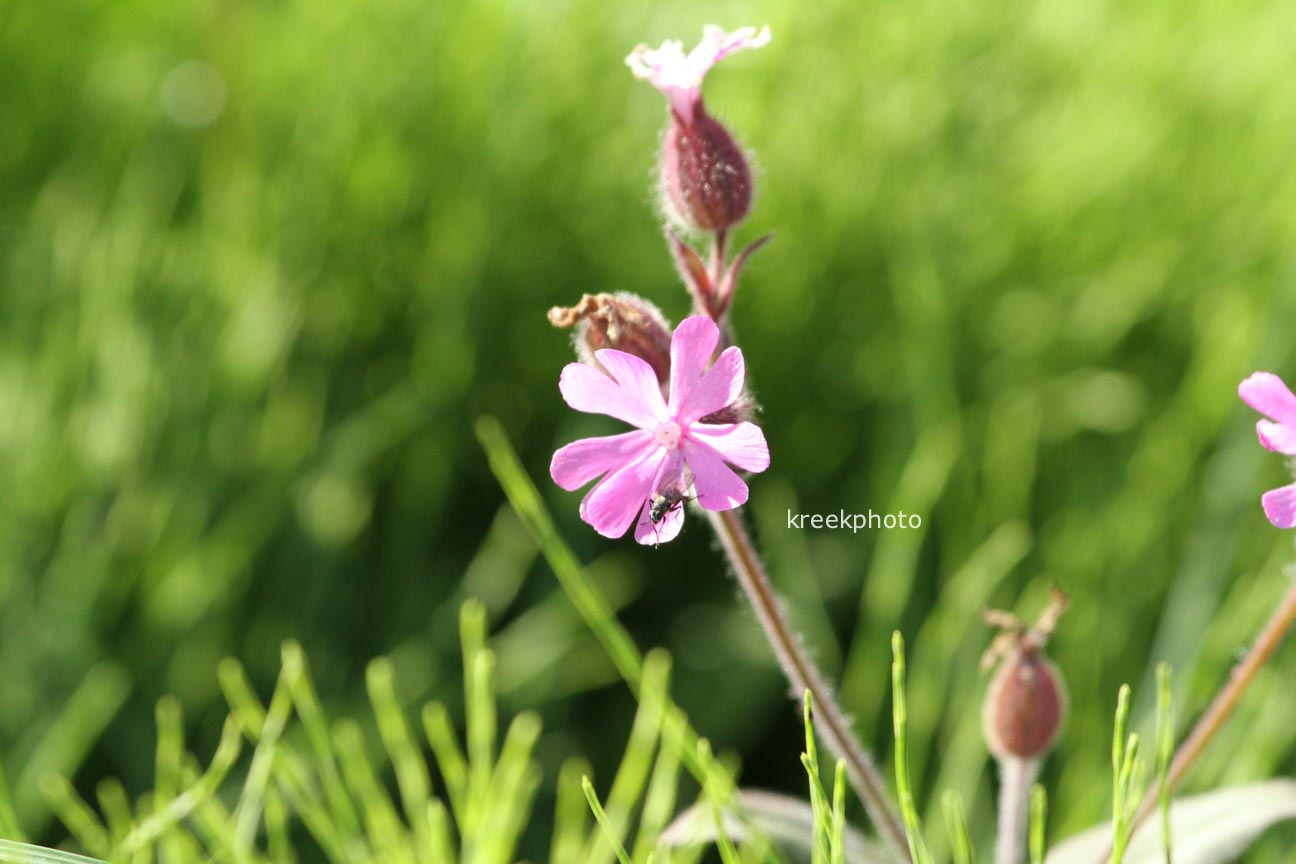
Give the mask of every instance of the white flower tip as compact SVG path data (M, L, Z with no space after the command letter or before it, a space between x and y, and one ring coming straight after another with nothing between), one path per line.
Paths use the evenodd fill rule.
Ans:
M642 43L636 46L624 60L636 78L653 80L664 71L679 67L686 60L681 42L677 40L666 40L658 49L653 49Z
M705 75L714 64L726 56L740 50L758 48L768 43L771 37L768 25L761 28L746 27L730 32L712 24L704 27L702 41L686 55L679 40L667 40L656 50L640 44L625 59L626 64L637 78L649 81L669 98L675 111L682 116L688 116L688 110L699 98L702 81Z
M699 50L704 45L712 47L718 52L714 59L717 60L728 54L738 50L759 48L769 43L771 39L771 32L769 26L765 25L758 30L751 26L740 28L731 33L716 25L707 25L704 29L704 35Z

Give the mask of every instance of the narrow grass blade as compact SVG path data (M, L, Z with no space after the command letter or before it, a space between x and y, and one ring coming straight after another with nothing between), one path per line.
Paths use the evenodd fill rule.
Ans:
M810 804L802 799L762 790L741 789L737 792L723 813L722 829L735 843L747 842L752 829L758 830L781 850L791 862L810 862L814 845L815 815ZM672 849L692 848L715 842L717 830L707 801L689 807L680 814L661 835L659 841L662 846ZM894 855L847 823L843 829L843 845L845 860L851 864L894 864Z
M1269 828L1280 823L1296 820L1296 780L1280 779L1222 789L1201 795L1177 798L1171 805L1171 827L1174 844L1174 864L1227 864L1234 861ZM1054 846L1046 858L1046 864L1095 864L1106 853L1111 837L1111 826L1104 824L1072 837ZM1163 842L1159 831L1145 829L1137 832L1125 853L1125 864L1164 864Z
M13 804L19 821L34 832L42 828L41 821L47 817L47 811L40 805L38 787L45 777L54 774L69 776L73 774L125 700L130 690L130 681L124 669L114 663L105 661L93 667L71 695L54 723L40 740L15 783Z
M26 836L22 832L14 809L12 795L8 785L2 762L0 762L0 835L18 841L24 840Z
M974 864L974 855L967 829L965 812L962 799L959 795L951 790L946 792L943 798L943 805L947 827L951 840L952 857L955 864Z
M6 840L0 840L0 862L7 864L105 864L102 860L57 850Z
M1036 784L1032 789L1031 800L1030 837L1030 855L1032 864L1044 864L1046 847L1045 836L1047 817L1047 795L1043 786Z
M633 864L628 854L621 844L620 840L614 831L609 826L606 814L588 777L583 777L582 782L582 787L589 807L598 825L603 832L603 836L606 842L613 850L620 864Z
M561 538L535 487L521 466L499 423L494 418L484 417L476 422L477 437L485 450L492 470L513 507L536 541L563 588L604 648L622 676L637 693L643 668L641 655L605 600L589 583L577 558Z
M892 645L893 651L892 675L893 693L893 725L895 737L895 769L898 795L910 848L910 853L914 864L931 864L932 860L925 842L913 792L910 786L907 761L907 731L908 719L906 694L904 642L900 631L893 633Z
M425 818L431 794L426 764L414 745L406 718L395 691L394 674L390 661L384 658L371 662L365 679L380 735L395 773L406 819L412 827L421 858L430 861L432 854L432 838Z

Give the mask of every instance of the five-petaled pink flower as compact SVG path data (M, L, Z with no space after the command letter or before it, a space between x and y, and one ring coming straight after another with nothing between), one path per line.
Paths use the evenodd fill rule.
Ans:
M551 477L568 492L601 477L580 503L580 517L606 537L620 537L636 522L635 539L644 544L664 542L676 537L683 523L683 506L672 506L654 523L651 500L668 486L681 496L692 484L697 504L710 511L724 511L747 502L748 486L729 466L752 472L765 471L771 459L762 430L750 422L723 424L702 423L702 419L733 404L743 392L745 369L741 349L729 346L710 364L719 340L718 326L707 316L688 317L676 329L672 337L669 399L664 399L653 367L637 356L609 348L594 353L601 369L577 362L564 367L559 388L566 402L578 411L608 415L637 427L634 431L608 437L580 439L557 450L551 462Z
M683 121L691 121L701 97L701 85L706 74L713 65L726 56L740 50L757 48L769 43L771 36L767 26L758 31L753 27L744 27L730 33L717 26L705 26L702 41L686 55L679 40L667 40L656 50L640 44L625 60L636 77L649 81L667 97L675 114Z
M1243 401L1271 419L1257 421L1256 429L1259 440L1267 449L1287 455L1296 455L1296 397L1278 376L1268 372L1255 372L1239 385L1238 392ZM1263 508L1271 523L1280 528L1296 528L1296 483L1271 490L1262 496Z

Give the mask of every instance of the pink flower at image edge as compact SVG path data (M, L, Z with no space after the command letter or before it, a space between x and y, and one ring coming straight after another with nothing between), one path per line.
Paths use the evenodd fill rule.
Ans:
M742 393L746 373L741 349L730 346L707 368L720 339L717 325L705 316L693 316L680 323L672 336L669 402L663 398L656 374L648 363L637 356L611 349L598 350L594 356L605 372L591 365L572 363L564 367L559 386L564 399L574 410L611 416L637 428L614 436L580 439L557 450L551 462L551 477L561 487L571 492L598 478L580 504L580 517L604 537L621 537L634 522L636 541L646 544L674 539L683 524L683 507L674 508L655 526L649 515L650 498L675 471L692 478L698 504L709 511L724 511L746 503L749 487L730 466L752 472L764 471L771 461L763 432L754 423L706 424L699 420L732 405Z
M1257 421L1256 430L1261 444L1269 450L1287 455L1296 455L1296 396L1278 376L1267 372L1256 372L1243 381L1238 388L1239 395L1244 402L1269 418ZM1262 497L1262 506L1271 523L1280 528L1296 528L1296 483L1268 491Z

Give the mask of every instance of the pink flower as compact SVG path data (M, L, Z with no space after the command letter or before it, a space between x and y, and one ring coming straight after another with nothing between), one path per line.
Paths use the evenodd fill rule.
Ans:
M667 40L656 50L643 45L637 46L626 59L626 63L637 78L648 80L667 97L675 114L686 123L692 121L695 106L700 102L702 81L709 69L725 56L740 50L757 48L769 43L771 36L767 26L758 31L753 27L747 27L728 33L718 26L705 26L702 41L686 55L679 40Z
M635 426L636 430L608 437L581 439L558 449L551 462L551 475L557 484L570 492L601 477L580 503L580 517L606 537L620 537L636 522L635 539L644 544L665 542L678 535L683 519L682 498L692 484L698 504L709 511L724 511L746 503L749 488L729 466L756 473L767 469L771 458L762 431L754 423L710 424L700 420L732 405L742 395L745 373L743 355L737 347L727 348L710 364L719 340L717 324L705 316L693 316L681 322L672 336L669 401L664 399L653 367L637 356L609 348L594 352L603 370L576 362L565 366L558 385L566 402L578 411L608 415ZM654 523L653 498L665 494L668 507Z
M1256 427L1259 440L1269 450L1289 455L1296 455L1296 397L1278 376L1268 372L1256 372L1240 383L1238 391L1242 400L1271 419L1257 421ZM1262 496L1262 506L1271 523L1280 528L1296 528L1296 483L1269 491Z

